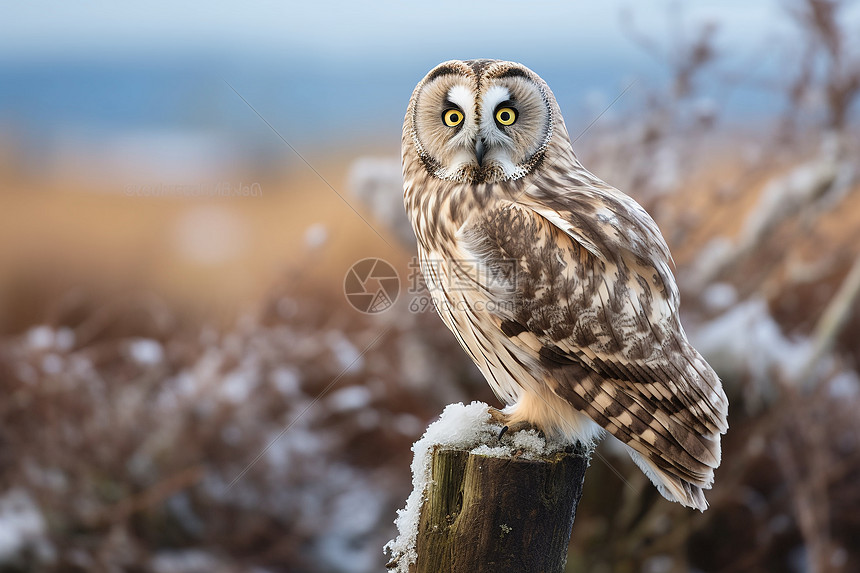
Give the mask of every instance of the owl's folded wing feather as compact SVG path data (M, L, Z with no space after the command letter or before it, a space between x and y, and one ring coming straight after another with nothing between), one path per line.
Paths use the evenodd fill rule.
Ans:
M660 470L699 487L709 487L720 460L719 434L726 432L727 401L716 374L688 342L678 319L678 295L669 267L669 253L652 219L634 202L619 193L594 203L580 196L581 203L553 203L528 197L484 214L461 235L465 246L491 269L514 269L508 300L507 311L497 313L498 328L526 354L530 354L544 367L546 383L559 395L639 453Z

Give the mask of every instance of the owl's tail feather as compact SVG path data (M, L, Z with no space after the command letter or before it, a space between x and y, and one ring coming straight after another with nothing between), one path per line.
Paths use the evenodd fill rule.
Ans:
M703 512L708 508L708 503L704 495L703 489L709 489L713 478L712 469L710 479L705 482L704 488L662 470L644 456L629 446L626 446L629 454L636 464L646 475L656 487L661 495L668 500L677 502L687 507L693 508Z

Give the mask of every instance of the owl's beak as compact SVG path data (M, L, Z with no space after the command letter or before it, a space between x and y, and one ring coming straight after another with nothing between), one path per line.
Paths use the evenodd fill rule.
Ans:
M475 153L477 161L479 167L482 166L483 159L486 149L485 143L483 139L479 138L476 143L475 149Z

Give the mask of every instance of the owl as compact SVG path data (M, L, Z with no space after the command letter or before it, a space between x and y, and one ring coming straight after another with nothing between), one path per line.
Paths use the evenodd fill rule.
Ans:
M402 143L405 206L417 239L420 268L439 315L506 406L493 414L510 428L535 427L550 436L589 443L607 433L620 442L665 498L704 511L708 506L702 490L710 488L721 457L719 437L727 431L727 399L717 375L688 341L679 320L679 294L670 266L671 254L655 222L639 204L586 170L577 159L555 97L541 77L519 63L481 59L443 62L428 73L413 91L404 121Z

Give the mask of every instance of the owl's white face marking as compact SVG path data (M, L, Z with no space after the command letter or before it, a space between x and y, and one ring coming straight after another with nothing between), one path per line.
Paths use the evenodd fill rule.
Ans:
M438 179L476 183L490 183L517 179L526 175L539 163L552 135L554 113L551 104L551 94L543 81L527 68L506 62L467 62L453 61L440 65L428 75L415 91L410 107L413 143L429 174ZM462 121L448 123L445 113L451 109L462 113Z
M499 85L491 85L482 98L481 105L481 115L480 136L487 148L484 161L488 163L494 162L500 166L506 179L514 178L517 171L517 166L514 161L513 155L517 144L501 125L497 123L495 118L496 110L504 104L515 106L509 90L505 86Z
M448 99L453 103L457 105L466 112L467 118L471 118L474 122L474 115L473 100L470 88L466 85L462 84L453 85L448 92Z
M511 100L511 95L508 89L501 85L492 85L486 91L481 100L480 106L481 110L481 135L488 144L496 144L512 146L512 140L496 122L494 118L494 112L500 104Z
M448 90L445 108L450 108L452 104L464 114L464 119L449 141L452 152L448 163L440 173L444 178L453 178L475 163L472 140L473 141L477 119L470 89L466 84L455 84Z

